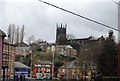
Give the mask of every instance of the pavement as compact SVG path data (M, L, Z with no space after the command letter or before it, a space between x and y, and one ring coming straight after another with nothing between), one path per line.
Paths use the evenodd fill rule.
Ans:
M62 80L58 79L50 80L43 79L45 80L38 80L34 78L28 78L26 79L21 81L90 81L90 80L68 80L66 79ZM103 77L103 80L101 81L120 81L120 78L112 77ZM22 80L4 80L7 81L20 81ZM96 80L91 80L93 81L94 81Z

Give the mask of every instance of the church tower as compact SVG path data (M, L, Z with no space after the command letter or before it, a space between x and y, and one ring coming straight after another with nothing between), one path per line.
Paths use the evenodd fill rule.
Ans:
M57 30L56 28L56 44L58 44L62 45L66 44L67 39L66 36L66 32L67 24L64 25L62 24L59 25L58 23L56 26Z

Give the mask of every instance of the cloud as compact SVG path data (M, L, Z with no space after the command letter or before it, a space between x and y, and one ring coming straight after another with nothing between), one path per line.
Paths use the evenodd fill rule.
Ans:
M67 33L70 33L74 35L78 38L84 37L88 37L91 35L99 36L105 34L110 29L105 28L101 26L86 20L75 16L68 13L42 3L37 0L2 0L2 2L0 2L0 15L2 18L1 20L0 18L1 23L0 24L1 29L2 29L7 32L7 28L9 24L22 25L24 24L25 26L25 38L30 37L28 36L34 35L37 37L35 38L40 38L44 40L50 41L54 41L55 39L56 27L56 23L61 23L66 24L67 22L68 26L67 29ZM117 8L116 4L109 0L44 0L64 8L79 14L92 19L95 20L100 21L98 22L104 23L113 27L117 27L117 19L118 15Z

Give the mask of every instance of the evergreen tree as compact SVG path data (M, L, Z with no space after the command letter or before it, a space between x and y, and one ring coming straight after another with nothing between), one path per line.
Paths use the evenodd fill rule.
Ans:
M103 75L108 76L114 76L118 73L115 72L117 68L117 43L116 45L115 41L113 34L113 31L109 31L109 35L105 40L103 44L102 54L101 55L99 63L100 61L100 67L99 65L100 71L101 71Z

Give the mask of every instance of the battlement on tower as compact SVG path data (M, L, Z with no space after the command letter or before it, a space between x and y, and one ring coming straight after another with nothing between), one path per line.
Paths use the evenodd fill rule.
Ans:
M67 24L63 24L65 25L61 24L63 23L59 24L57 23L56 25L57 29L66 28L67 28Z

